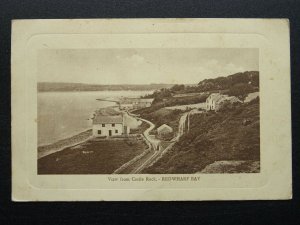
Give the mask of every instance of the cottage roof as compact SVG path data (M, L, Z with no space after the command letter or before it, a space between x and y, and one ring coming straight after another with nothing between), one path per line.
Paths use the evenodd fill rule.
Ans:
M157 131L160 132L164 130L166 130L172 132L173 131L172 127L169 126L165 124L164 124L157 128Z
M116 115L110 116L106 115L104 116L100 114L96 115L95 116L93 119L93 124L110 124L115 123L115 124L119 123L123 123L123 119L122 115Z
M97 110L95 113L93 120L93 124L101 124L118 123L122 123L123 121L123 117L121 112L117 111L113 108L112 107L108 107L106 108L102 108Z
M209 98L210 98L217 103L219 103L225 101L236 102L240 102L242 101L235 96L233 96L223 95L218 93L214 93L210 95Z
M211 98L213 101L218 102L222 100L227 97L229 97L227 95L223 95L218 93L214 93L212 94L207 98Z
M229 97L225 97L224 100L230 101L231 103L236 102L242 102L240 99L235 96L227 96Z

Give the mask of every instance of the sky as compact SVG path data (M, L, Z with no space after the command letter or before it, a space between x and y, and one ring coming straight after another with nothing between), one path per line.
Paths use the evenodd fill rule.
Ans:
M144 84L157 83L180 84L194 84L204 79L213 78L230 75L239 72L259 70L258 49L246 49L238 48L234 49L222 48L215 49L201 48L197 49L193 48L176 48L169 49L162 48L158 49L82 49L72 50L68 49L48 50L40 50L38 54L38 82L63 82L76 83L99 84Z

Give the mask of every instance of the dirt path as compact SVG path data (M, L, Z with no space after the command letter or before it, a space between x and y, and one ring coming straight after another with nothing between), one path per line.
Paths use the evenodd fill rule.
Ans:
M160 140L154 136L149 134L156 126L152 122L145 119L141 118L137 115L132 114L127 111L128 115L132 116L139 120L143 121L149 124L150 126L143 134L145 140L149 147L147 150L148 152L142 155L136 160L129 162L118 169L116 173L123 174L137 174L141 172L146 168L152 165L160 159L179 139L187 130L186 128L186 124L189 123L189 117L193 110L185 113L181 116L179 123L179 129L177 135L170 141L170 145L164 149L162 147L160 144Z
M158 139L154 136L150 135L150 133L155 127L155 126L152 122L142 118L134 114L127 112L129 116L135 117L138 120L144 121L150 125L150 127L144 131L143 136L148 146L147 152L143 154L136 160L134 159L121 167L117 170L116 169L115 173L122 174L133 174L138 173L148 166L156 156L160 147L160 140Z

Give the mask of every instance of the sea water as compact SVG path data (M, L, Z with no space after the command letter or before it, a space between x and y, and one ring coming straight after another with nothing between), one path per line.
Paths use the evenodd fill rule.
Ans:
M38 95L38 144L39 146L53 143L59 140L70 137L83 131L90 129L92 124L90 119L95 110L101 108L111 106L116 106L116 103L104 101L97 101L96 98L107 99L116 99L120 97L139 97L153 92L151 91L100 91L86 92L39 92Z

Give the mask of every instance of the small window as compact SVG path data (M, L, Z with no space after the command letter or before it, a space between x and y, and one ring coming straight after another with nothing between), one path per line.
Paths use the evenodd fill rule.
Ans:
M101 130L98 130L98 134L101 135Z
M115 127L115 124L113 122L112 127Z
M105 127L105 124L102 124L102 127Z
M115 133L118 133L118 130L115 130Z

